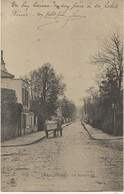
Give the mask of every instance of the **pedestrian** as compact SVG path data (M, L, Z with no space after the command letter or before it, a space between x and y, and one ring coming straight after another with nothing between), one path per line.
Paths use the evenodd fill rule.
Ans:
M57 126L59 132L60 130L60 136L62 136L62 129L63 131L61 119L59 116Z
M44 130L46 134L47 139L48 137L48 133L46 125L47 125L48 120L46 120L44 124Z

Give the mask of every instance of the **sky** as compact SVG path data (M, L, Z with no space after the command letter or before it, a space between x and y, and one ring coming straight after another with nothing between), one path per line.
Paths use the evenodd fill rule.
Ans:
M4 59L8 72L13 74L17 78L27 74L31 71L36 69L44 64L48 62L53 66L57 74L62 74L64 78L63 81L67 86L65 93L68 99L72 100L77 106L82 105L82 100L85 95L85 90L95 85L96 74L98 73L98 68L95 66L89 63L91 55L94 55L100 48L101 43L104 42L104 38L108 38L108 34L116 30L122 31L122 0L113 0L109 1L103 0L81 0L83 1L75 0L68 1L66 0L49 1L51 0L37 0L39 1L32 0L28 1L20 0L15 0L16 6L12 7L13 0L2 0L2 49L4 53ZM54 18L49 14L58 14L58 11L65 14L64 16L59 18ZM59 6L63 4L69 7L67 11L62 7L55 8L55 4ZM49 7L32 7L36 1L37 5L49 5ZM27 8L22 6L24 2L30 6ZM94 7L96 5L100 5L101 9L97 8L96 10ZM28 14L28 16L18 16L18 14ZM73 20L66 22L69 17ZM87 9L88 3L92 7ZM83 4L83 9L78 6ZM48 18L44 16L49 13ZM37 15L42 15L42 19Z

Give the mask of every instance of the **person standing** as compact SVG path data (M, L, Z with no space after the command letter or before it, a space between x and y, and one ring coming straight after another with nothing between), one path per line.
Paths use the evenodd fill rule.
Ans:
M61 118L59 116L57 126L59 132L60 130L60 136L62 136L62 132L63 128L62 127Z

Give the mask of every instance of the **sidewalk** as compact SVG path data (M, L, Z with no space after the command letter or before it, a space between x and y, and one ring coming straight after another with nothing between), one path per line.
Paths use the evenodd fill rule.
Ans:
M1 143L1 147L11 147L22 146L26 146L37 143L38 142L47 137L46 136L46 135L44 131L40 131L32 133L31 134L20 137L18 137L14 139L2 142ZM68 123L65 124L61 126L63 127L63 128L71 124L72 122Z
M82 125L89 135L91 139L98 140L118 140L123 139L123 136L115 136L109 135L96 128L94 128L90 125L86 123L83 121L82 120Z

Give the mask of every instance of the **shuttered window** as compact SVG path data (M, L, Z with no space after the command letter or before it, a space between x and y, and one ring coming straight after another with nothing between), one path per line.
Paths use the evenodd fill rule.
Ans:
M22 99L23 105L28 107L29 103L29 93L27 89L26 88L22 88Z

